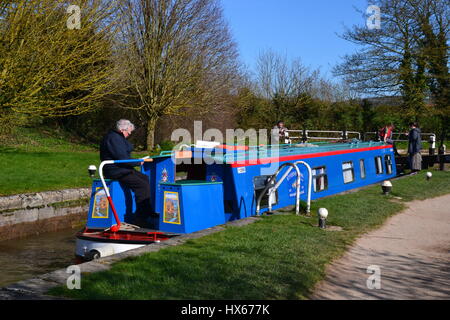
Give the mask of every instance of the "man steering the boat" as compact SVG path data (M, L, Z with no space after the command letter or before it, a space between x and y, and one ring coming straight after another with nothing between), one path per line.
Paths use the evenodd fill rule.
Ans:
M104 174L106 178L119 181L122 185L129 188L134 192L136 205L135 219L133 223L142 227L147 227L146 221L149 216L151 211L150 200L150 185L148 177L134 168L136 166L140 166L140 162L135 163L111 164L104 166ZM116 122L115 129L110 130L103 138L100 145L100 157L101 161L110 160L126 160L131 159L131 153L134 147L127 139L135 129L134 124L124 118Z

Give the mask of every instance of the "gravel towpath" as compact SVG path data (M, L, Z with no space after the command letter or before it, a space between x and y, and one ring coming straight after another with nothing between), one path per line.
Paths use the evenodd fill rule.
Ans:
M363 236L351 247L343 257L337 260L328 267L326 278L317 285L311 299L450 299L450 194L427 200L409 202L406 210L388 219L382 227Z

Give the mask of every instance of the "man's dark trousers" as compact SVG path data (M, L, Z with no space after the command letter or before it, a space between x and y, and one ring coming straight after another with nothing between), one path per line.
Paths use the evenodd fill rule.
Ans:
M135 221L142 222L149 216L151 212L150 199L150 190L149 177L142 173L135 170L132 170L130 173L123 176L117 180L124 186L130 188L134 192L136 204Z

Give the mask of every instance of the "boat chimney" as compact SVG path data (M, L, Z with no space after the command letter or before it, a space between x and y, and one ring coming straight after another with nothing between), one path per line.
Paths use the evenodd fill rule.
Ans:
M88 172L91 178L94 178L95 174L97 170L96 166L94 165L89 165L88 170Z

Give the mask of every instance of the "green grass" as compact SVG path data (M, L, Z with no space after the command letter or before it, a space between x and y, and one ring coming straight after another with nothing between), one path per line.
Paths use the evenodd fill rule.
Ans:
M13 136L2 137L0 147L0 196L24 193L82 187L90 187L91 181L86 168L91 164L99 165L100 161L97 145L82 144L80 139L72 136L66 132L55 129L40 130L32 128L18 128ZM145 151L131 155L135 157L146 155Z
M86 187L90 187L92 182L88 174L87 168L91 163L98 167L100 160L98 151L90 152L72 151L74 152L27 152L16 149L6 149L4 148L0 150L0 162L3 166L0 170L0 196L3 196L22 193L37 192L70 188ZM137 157L142 156L142 154L133 154L132 157Z
M43 129L18 127L11 135L1 137L0 152L15 150L15 151L30 152L92 152L98 149L98 145L87 143L80 138L72 135L58 128L47 128Z
M98 153L90 152L25 152L16 150L6 151L0 151L0 163L2 163L2 168L0 171L0 195L8 195L21 193L34 192L80 187L90 187L91 181L87 172L88 165L93 164L98 164L99 160Z
M17 128L12 135L1 137L0 152L0 161L2 165L0 171L0 196L22 193L43 191L79 187L88 187L91 182L87 172L87 165L92 164L98 164L99 158L95 146L82 144L80 140L59 129L49 128L42 129L30 128Z
M65 287L58 287L50 290L50 294L61 295L77 299L305 299L310 294L316 283L324 277L326 265L341 255L350 244L360 235L380 225L390 216L400 211L405 207L401 201L388 201L394 197L400 197L404 200L420 199L450 193L450 172L433 171L433 180L426 181L424 171L417 175L393 181L393 194L389 196L382 195L380 185L374 186L352 193L326 198L313 202L312 209L314 214L319 207L326 207L329 211L328 225L342 226L343 232L327 232L316 227L317 218L298 217L293 214L267 216L255 223L241 227L228 227L223 231L198 239L189 241L183 245L163 249L158 252L145 254L117 262L107 271L82 275L81 290L69 290Z

